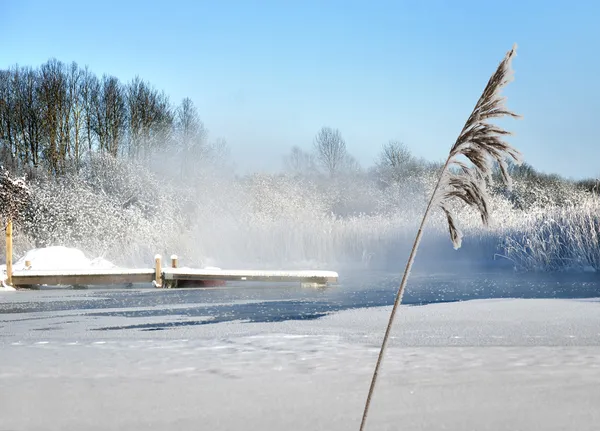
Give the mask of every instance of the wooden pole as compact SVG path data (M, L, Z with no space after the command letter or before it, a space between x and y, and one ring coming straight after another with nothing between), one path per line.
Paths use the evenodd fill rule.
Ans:
M161 256L161 255L157 254L155 257L155 284L157 288L161 288L162 286Z
M7 224L6 231L6 262L7 284L12 286L12 272L13 268L12 264L13 244L12 245L13 239L13 228L12 221L13 220L9 219Z
M177 268L178 266L178 256L174 254L172 255L171 256L171 267L173 268Z

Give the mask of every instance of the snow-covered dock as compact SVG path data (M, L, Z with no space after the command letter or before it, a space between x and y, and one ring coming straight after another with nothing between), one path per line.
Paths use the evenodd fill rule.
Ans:
M121 269L81 269L67 270L63 269L57 270L26 270L14 271L12 275L12 284L16 287L43 285L103 285L120 284L143 283L152 283L155 277L155 271L152 269Z
M178 268L178 256L171 255L170 266L163 266L160 254L154 257L154 268L120 268L101 258L90 260L80 250L58 246L31 250L13 265L12 252L12 223L9 219L6 231L6 267L0 269L0 289L9 290L13 287L50 286L127 285L139 283L151 283L158 287L202 287L223 285L226 281L294 282L323 286L338 280L338 273L331 271L318 271L304 270L288 271L276 270L272 271L262 270L223 270L219 268Z
M173 281L195 281L199 280L206 281L250 281L273 282L295 282L321 284L325 284L338 281L338 273L331 271L316 271L310 270L288 271L238 270L204 269L168 268L163 271L164 280L168 282Z
M17 287L54 286L67 286L151 284L160 288L222 286L228 281L295 282L312 285L322 286L338 281L338 273L331 271L295 270L291 271L275 270L226 270L214 267L198 268L178 267L178 257L172 254L169 265L163 266L161 256L156 254L153 268L120 268L101 258L89 259L79 250L65 247L53 246L29 251L13 265L9 258L6 267L0 266L0 282L4 285Z
M160 268L158 281L155 269L117 269L54 270L25 270L14 271L12 275L12 284L16 287L44 285L105 285L141 283L154 283L158 287L192 287L206 285L206 282L247 281L276 282L292 282L309 283L319 285L325 285L338 281L338 274L331 271L311 271L307 270L295 271L230 270L212 269Z

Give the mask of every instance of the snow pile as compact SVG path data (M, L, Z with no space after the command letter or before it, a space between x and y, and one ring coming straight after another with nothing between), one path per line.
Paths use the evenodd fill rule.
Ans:
M49 247L39 248L28 251L25 255L13 263L13 270L18 271L28 269L35 270L70 270L93 269L107 269L116 268L116 265L101 257L93 259L88 259L81 250L62 246L51 246ZM5 285L6 275L6 264L0 265L0 291L12 291L15 289ZM29 262L31 266L26 268L26 262Z
M55 270L78 269L107 269L114 268L117 266L102 258L88 259L81 250L62 246L52 246L49 247L34 249L27 252L24 256L14 263L14 270L24 270L26 260L32 264L29 269L38 270Z

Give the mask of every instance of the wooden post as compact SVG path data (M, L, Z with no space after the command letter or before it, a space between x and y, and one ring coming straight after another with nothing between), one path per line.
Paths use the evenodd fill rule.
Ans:
M30 260L26 260L25 263L25 269L27 270L31 269L31 265L32 265Z
M13 230L12 219L8 219L6 230L6 267L7 279L6 281L8 285L12 285L12 272L13 268L12 264L13 244L12 245L13 239Z
M164 283L163 287L169 289L177 287L177 282L178 281L170 279L172 280L164 280L163 283ZM171 268L177 268L178 266L178 256L174 254L172 254L170 258L171 258Z
M161 259L161 255L157 254L156 256L155 254L155 287L160 288L162 287L162 280Z

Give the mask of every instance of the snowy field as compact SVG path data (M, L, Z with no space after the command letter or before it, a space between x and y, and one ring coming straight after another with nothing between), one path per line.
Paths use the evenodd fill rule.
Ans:
M64 290L19 291L0 295L0 430L313 430L357 430L380 340L389 312L391 300L397 279L371 274L371 283L342 281L341 286L325 290L267 286L201 290L158 291L154 289ZM527 282L537 299L499 298L525 291L507 289L509 283L479 276L453 282L443 277L416 276L407 300L416 303L463 299L461 292L472 291L479 278L480 294L497 298L401 307L372 407L368 430L596 430L600 421L600 306L597 281ZM569 287L578 299L540 299L545 296L564 296Z

